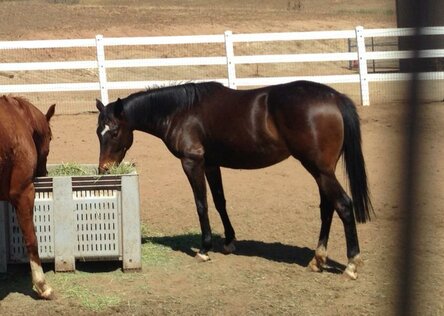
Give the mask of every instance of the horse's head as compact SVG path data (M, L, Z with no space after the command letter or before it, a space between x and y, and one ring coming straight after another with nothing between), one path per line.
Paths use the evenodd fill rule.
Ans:
M96 105L99 112L98 123L96 132L99 139L100 145L99 170L100 174L106 173L109 168L113 165L118 164L122 161L127 151L131 146L133 142L133 131L128 126L123 107L123 101L118 98L115 102L111 102L105 107L101 101L96 100Z
M55 112L55 103L49 107L49 108L46 114L40 119L43 121L38 124L39 128L36 128L34 132L34 141L36 145L38 157L37 162L36 176L47 176L47 167L46 169L47 161L47 157L49 153L50 146L50 142L52 138L52 134L51 129L49 123L51 118Z

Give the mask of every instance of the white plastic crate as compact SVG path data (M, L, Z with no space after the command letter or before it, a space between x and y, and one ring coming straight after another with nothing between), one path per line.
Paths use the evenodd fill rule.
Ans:
M42 177L35 180L36 190L34 212L34 221L39 247L39 254L42 261L55 261L55 271L75 271L75 260L91 261L96 260L122 260L123 270L137 270L141 268L140 202L139 196L138 176L136 172L124 175L86 176L64 177ZM18 226L14 208L8 202L0 202L0 272L5 272L8 263L29 262L21 232Z

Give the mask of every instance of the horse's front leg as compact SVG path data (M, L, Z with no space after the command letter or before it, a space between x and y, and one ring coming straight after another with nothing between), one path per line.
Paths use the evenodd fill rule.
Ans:
M200 224L202 235L202 246L200 250L196 255L196 258L201 261L209 261L208 251L212 248L212 236L208 213L208 207L206 194L205 171L203 158L190 158L186 157L181 159L183 169L189 181L193 191L196 206Z
M231 253L235 251L235 232L230 221L226 208L226 202L223 189L220 167L216 166L206 166L205 170L207 181L208 181L213 198L216 208L220 215L224 228L225 239L224 246L224 250L226 254Z

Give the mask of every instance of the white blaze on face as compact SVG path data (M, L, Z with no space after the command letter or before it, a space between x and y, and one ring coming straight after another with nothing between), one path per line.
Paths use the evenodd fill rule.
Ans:
M110 129L109 125L105 125L104 129L102 130L101 135L104 136Z

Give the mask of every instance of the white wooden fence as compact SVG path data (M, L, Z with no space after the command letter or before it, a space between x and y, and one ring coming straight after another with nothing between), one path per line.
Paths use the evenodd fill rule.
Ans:
M114 68L196 66L223 65L226 69L226 77L206 79L192 81L203 81L214 80L233 88L268 85L298 80L310 80L329 84L334 83L359 83L361 100L361 105L370 105L369 81L402 81L409 80L411 75L407 73L367 73L367 60L404 59L413 57L412 51L366 51L365 38L372 37L389 37L410 36L414 34L414 28L393 29L366 29L359 26L353 30L243 34L234 34L230 31L217 35L136 37L109 38L98 35L93 39L38 40L24 41L0 41L0 61L5 61L1 57L2 51L47 48L79 48L84 47L95 48L96 60L66 61L8 62L0 62L0 73L38 71L92 69L96 72L97 82L39 83L14 84L14 80L9 80L7 84L0 84L0 93L19 93L75 91L100 91L102 101L106 104L109 100L109 90L134 89L142 89L155 85L164 85L171 82L167 80L114 81L108 80L107 71ZM295 63L331 62L333 61L356 61L360 64L358 73L314 76L273 76L237 77L236 66L244 64ZM106 59L106 48L113 46L135 46L191 44L206 44L208 43L218 43L225 46L225 54L220 56L180 57L169 58L117 59ZM302 53L283 54L235 55L234 43L262 42L267 43L293 41L335 40L336 39L356 39L357 52ZM419 52L422 58L444 58L444 49L434 49ZM421 73L420 78L426 80L444 80L444 71ZM442 27L426 27L422 29L421 35L444 35L444 26ZM190 81L185 76L182 81Z

